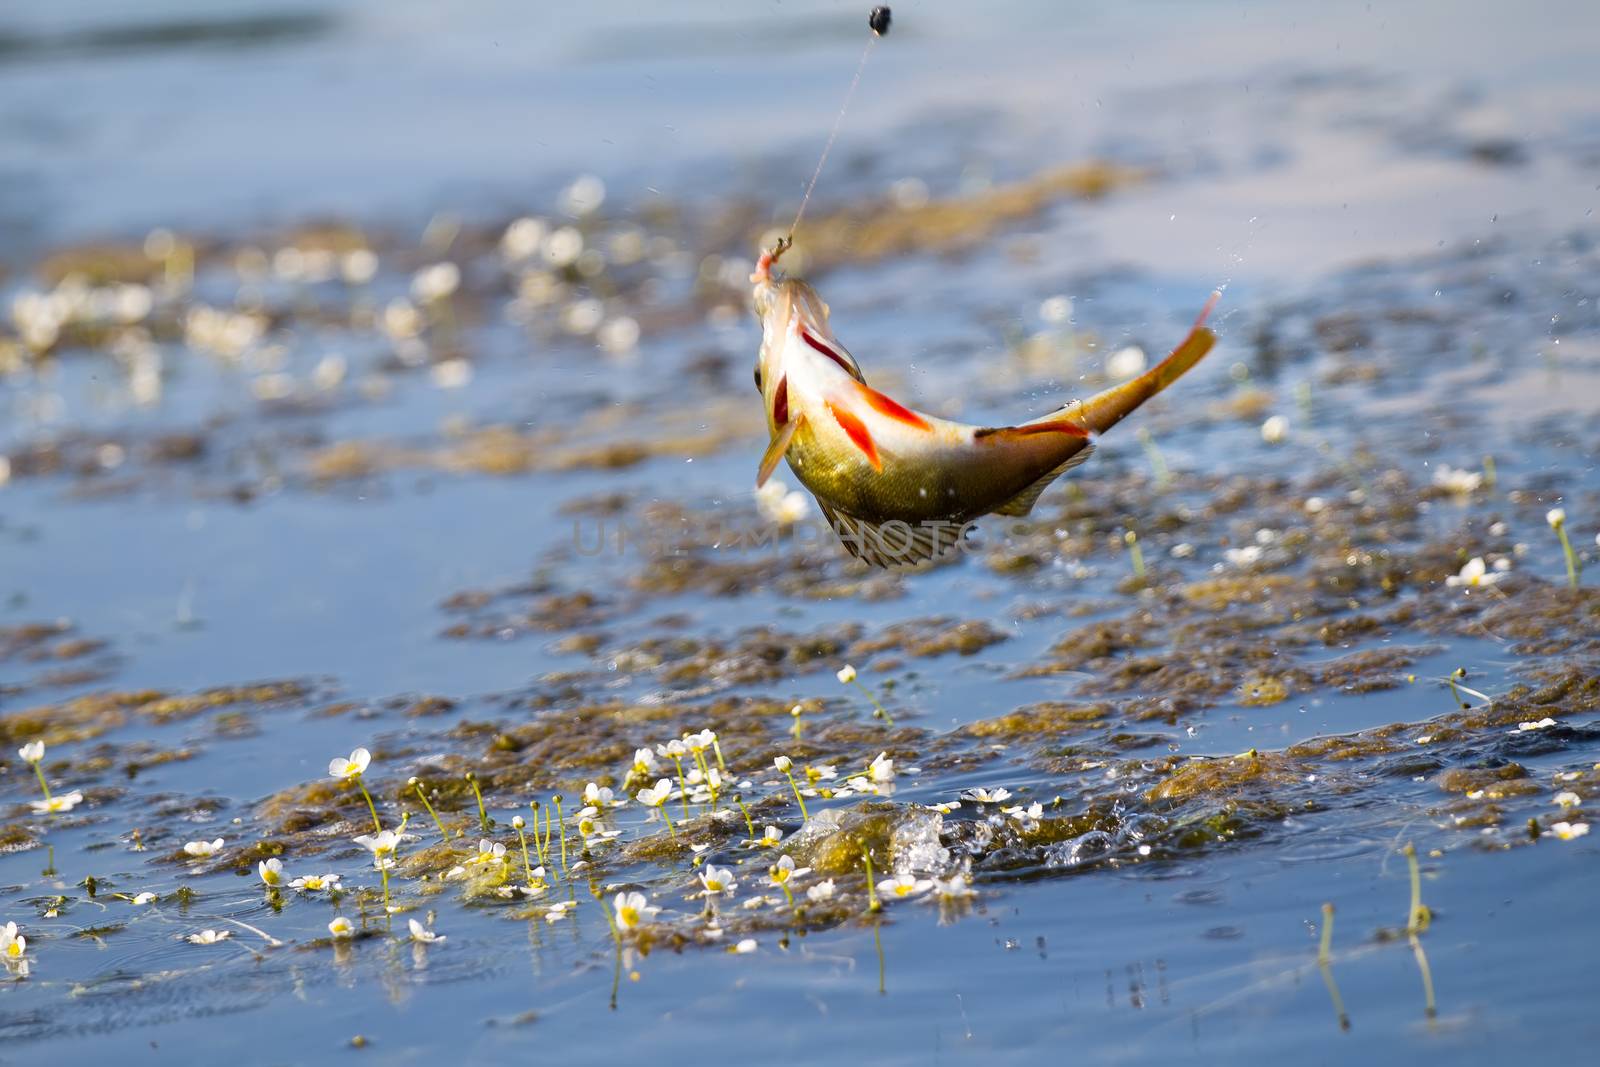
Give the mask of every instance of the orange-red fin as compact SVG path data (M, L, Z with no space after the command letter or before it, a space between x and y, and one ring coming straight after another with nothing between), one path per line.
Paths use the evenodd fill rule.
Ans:
M765 484L785 455L804 416L800 415L792 421L782 425L763 456L758 471L756 485L758 489Z
M860 389L867 404L879 413L911 427L925 431L930 429L928 422L914 411L905 407L890 397L863 384Z
M882 471L882 464L874 440L862 421L851 412L829 401L826 405L836 421L855 445L866 457L875 470Z

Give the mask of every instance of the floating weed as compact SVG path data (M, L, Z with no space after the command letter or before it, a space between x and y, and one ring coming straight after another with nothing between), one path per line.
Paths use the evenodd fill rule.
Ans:
M882 719L890 728L895 725L891 716L871 690L858 680L858 673L852 665L847 664L835 674L841 684L853 684L865 695L875 708L874 717Z
M422 784L418 777L414 776L408 779L408 784L414 791L422 804L434 822L441 835L442 842L448 842L450 836L443 826L437 813L428 799Z
M774 759L774 767L784 774L790 785L804 820L808 820L809 816L804 799L797 783L792 773L792 761L786 755L780 755Z
M1563 508L1554 508L1547 512L1546 518L1548 523L1558 536L1563 550L1569 587L1577 588L1582 570L1582 564L1572 546L1566 530L1566 514Z

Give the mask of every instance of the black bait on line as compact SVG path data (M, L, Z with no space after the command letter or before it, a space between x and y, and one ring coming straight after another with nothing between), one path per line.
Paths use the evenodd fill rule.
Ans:
M879 6L872 9L869 15L869 26L873 33L880 37L886 35L890 29L892 18L891 9L887 6Z

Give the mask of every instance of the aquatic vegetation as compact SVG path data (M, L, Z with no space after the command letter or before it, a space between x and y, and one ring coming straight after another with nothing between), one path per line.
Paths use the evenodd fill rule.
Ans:
M1566 511L1561 508L1554 508L1547 512L1546 519L1547 523L1557 534L1563 550L1568 582L1570 586L1577 587L1581 576L1582 564L1572 546L1566 530Z

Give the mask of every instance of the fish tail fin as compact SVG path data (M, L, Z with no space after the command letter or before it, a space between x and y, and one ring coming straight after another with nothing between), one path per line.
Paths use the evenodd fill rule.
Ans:
M1204 324L1221 297L1220 291L1214 291L1197 318L1189 334L1164 360L1137 377L1104 391L1085 401L1075 401L1047 418L1068 418L1096 434L1105 432L1143 403L1170 385L1200 361L1213 347L1217 336Z

